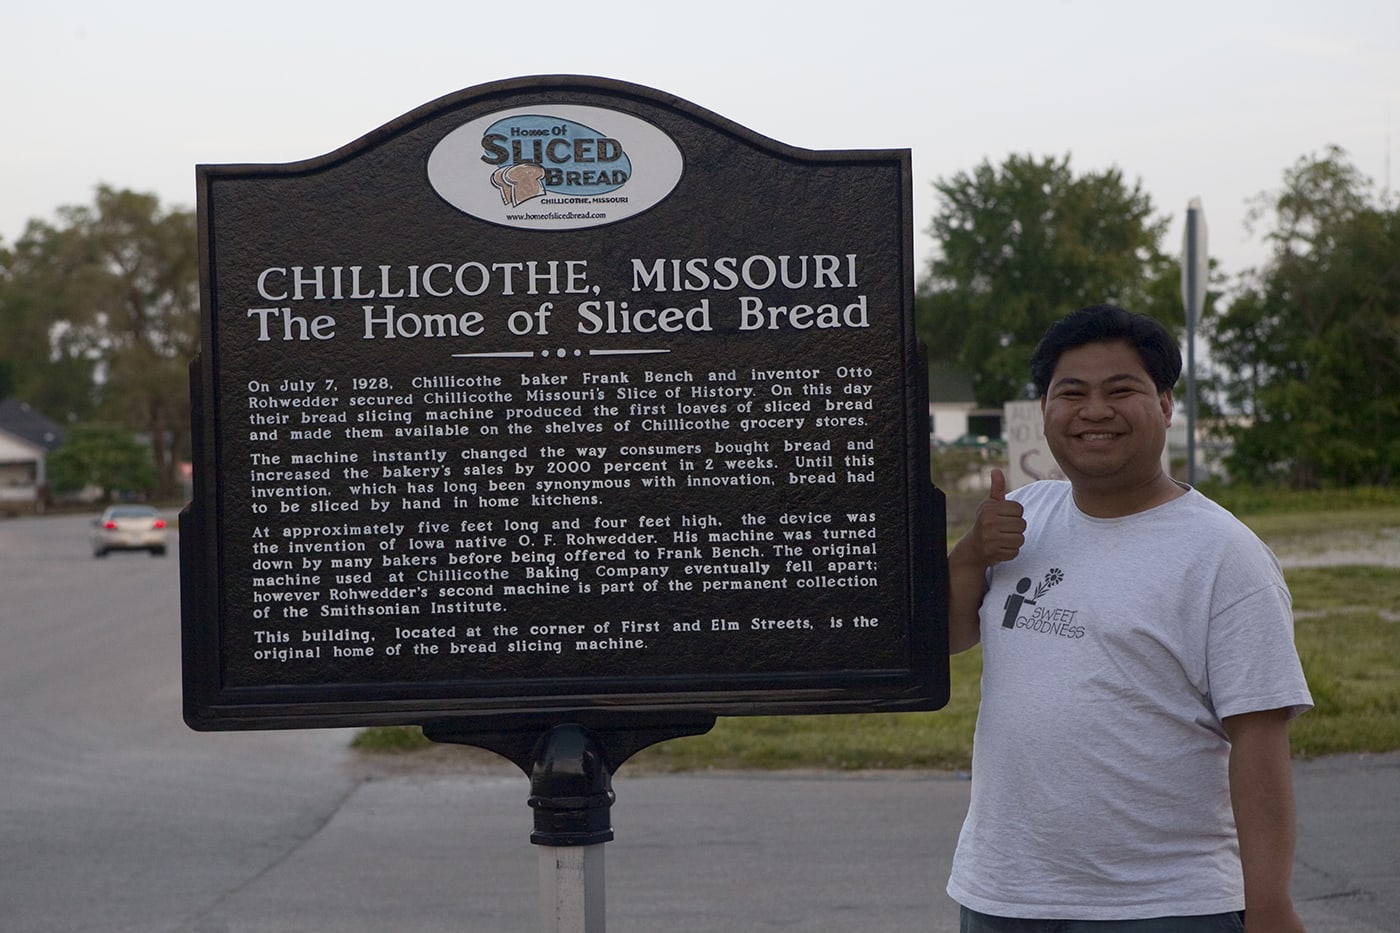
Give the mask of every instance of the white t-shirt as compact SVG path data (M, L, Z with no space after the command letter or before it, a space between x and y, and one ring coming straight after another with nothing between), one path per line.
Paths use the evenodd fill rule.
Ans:
M1291 602L1276 557L1243 524L1195 490L1149 511L1115 519L1095 519L1077 509L1067 482L1038 482L1010 494L1025 507L1026 542L1015 560L993 566L981 610L982 694L974 743L972 795L947 890L952 899L978 912L1004 917L1101 920L1218 913L1244 909L1243 884L1228 786L1229 744L1221 718L1280 707L1299 714L1312 705L1293 641Z

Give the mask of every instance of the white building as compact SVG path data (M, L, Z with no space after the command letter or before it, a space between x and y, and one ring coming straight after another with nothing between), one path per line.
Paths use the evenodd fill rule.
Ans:
M929 368L929 410L931 439L948 445L967 435L984 435L993 439L1001 437L1002 413L1000 409L984 409L977 406L971 378L963 371L933 366Z
M12 398L0 400L0 512L11 513L42 511L47 501L46 458L62 441L63 433L61 426L36 412L27 404Z

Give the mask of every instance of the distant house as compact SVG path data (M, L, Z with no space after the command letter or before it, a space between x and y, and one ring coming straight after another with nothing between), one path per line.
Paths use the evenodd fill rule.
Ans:
M969 434L999 438L1001 434L1002 413L1000 409L978 408L970 374L964 371L934 365L929 367L929 409L931 438L943 443L950 444Z
M60 425L38 413L27 404L12 398L0 399L0 512L11 513L42 511L48 501L46 458L62 441L65 432Z

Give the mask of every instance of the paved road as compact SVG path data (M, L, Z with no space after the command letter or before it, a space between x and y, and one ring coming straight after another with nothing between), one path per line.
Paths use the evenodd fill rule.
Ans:
M85 518L61 517L0 522L0 933L385 933L389 931L523 933L539 930L537 865L525 778L508 766L472 772L377 773L352 759L344 731L195 734L180 722L177 559L118 554L97 562L87 554ZM756 931L955 931L956 908L941 893L955 834L967 801L968 782L943 774L629 776L626 767L616 780L615 841L605 846L609 929L616 933ZM1377 933L1400 928L1400 755L1301 762L1296 768L1301 820L1295 891L1312 933Z

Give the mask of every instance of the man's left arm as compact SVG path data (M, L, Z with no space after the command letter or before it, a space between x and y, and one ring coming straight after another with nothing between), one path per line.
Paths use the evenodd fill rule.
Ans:
M1289 892L1296 833L1296 818L1287 723L1288 709L1276 709L1227 717L1222 721L1230 740L1229 783L1243 869L1246 907L1246 933L1303 933L1304 927L1293 906Z

